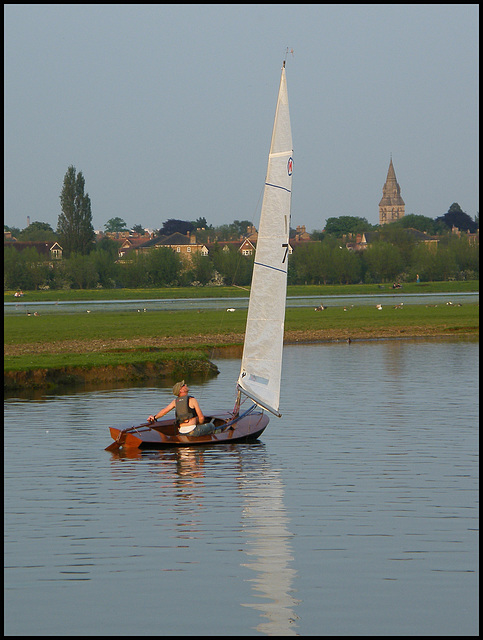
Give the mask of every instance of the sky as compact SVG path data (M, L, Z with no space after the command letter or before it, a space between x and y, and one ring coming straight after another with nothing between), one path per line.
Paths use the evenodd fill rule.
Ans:
M57 226L63 180L69 165L82 172L92 206L94 229L104 230L108 220L119 216L126 224L158 229L170 218L193 221L204 216L209 225L218 226L240 220L258 222L282 62L285 58L294 151L292 228L305 224L307 231L322 230L329 217L358 216L378 225L378 207L391 156L407 213L436 217L445 214L454 201L473 219L478 214L478 4L215 4L5 4L4 9L4 224L24 229L28 219Z

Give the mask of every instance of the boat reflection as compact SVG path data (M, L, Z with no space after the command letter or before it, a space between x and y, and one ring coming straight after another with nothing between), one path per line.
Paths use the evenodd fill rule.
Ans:
M145 460L158 460L168 463L164 468L170 485L176 490L177 498L185 505L190 505L192 532L187 532L190 525L185 520L177 535L185 539L200 529L196 513L196 505L201 505L208 499L202 479L215 464L226 469L227 461L234 476L241 508L240 528L245 546L246 561L239 565L255 574L249 580L255 601L240 604L259 612L262 619L255 629L260 633L271 636L284 635L298 635L296 630L298 617L295 612L298 602L294 596L294 581L298 572L291 567L294 559L291 544L292 534L289 529L290 522L284 503L284 485L279 470L273 469L264 444L259 442L254 444L240 444L175 448L163 450L120 450L111 452L112 459Z

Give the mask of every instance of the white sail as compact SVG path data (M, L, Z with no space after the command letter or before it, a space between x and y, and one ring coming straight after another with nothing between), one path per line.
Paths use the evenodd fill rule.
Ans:
M285 63L282 70L266 178L258 235L248 312L245 340L238 386L242 393L249 397L257 404L279 416L279 403L288 263L293 157L292 141L285 70Z

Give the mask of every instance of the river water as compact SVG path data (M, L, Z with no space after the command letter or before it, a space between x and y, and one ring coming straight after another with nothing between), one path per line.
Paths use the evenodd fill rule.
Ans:
M258 443L125 454L107 452L109 424L136 422L172 400L169 388L130 388L73 393L28 400L8 398L4 404L5 502L5 636L315 635L319 636L478 635L478 341L396 340L285 347L280 419L274 417ZM208 382L190 386L204 410L232 407L239 364L235 358L215 361L222 374Z

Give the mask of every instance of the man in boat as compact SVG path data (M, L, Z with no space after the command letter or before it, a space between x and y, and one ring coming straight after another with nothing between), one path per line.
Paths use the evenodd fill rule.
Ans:
M148 417L148 422L154 422L165 415L174 408L176 415L176 420L180 434L194 436L206 435L214 432L216 427L211 423L204 424L204 415L200 409L198 401L193 396L189 396L189 387L183 380L173 385L173 394L177 397L164 408L156 413Z

